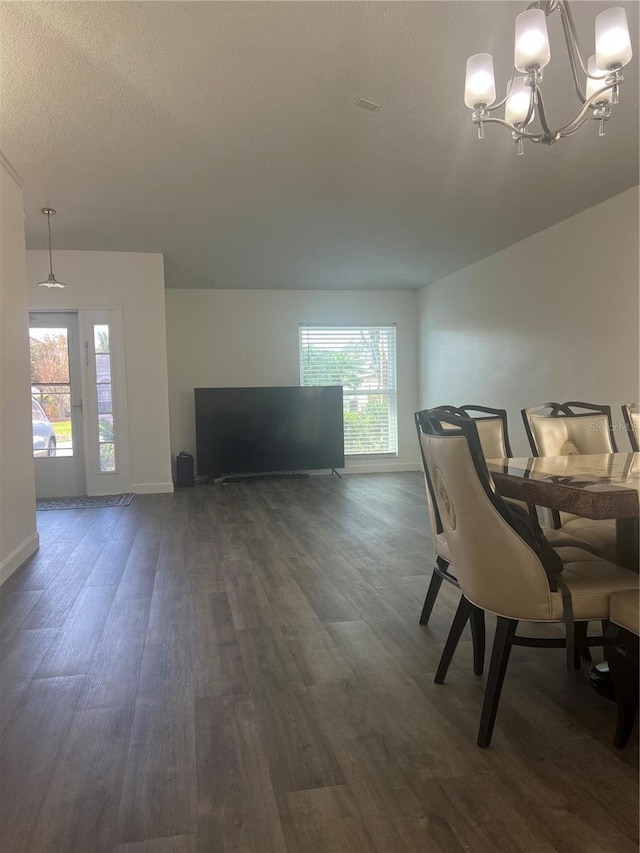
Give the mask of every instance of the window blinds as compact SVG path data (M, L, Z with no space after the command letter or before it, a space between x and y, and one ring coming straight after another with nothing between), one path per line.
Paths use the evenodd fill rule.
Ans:
M345 455L383 454L397 453L396 356L396 326L351 326L347 327L302 325L299 329L301 385L342 385L344 405Z

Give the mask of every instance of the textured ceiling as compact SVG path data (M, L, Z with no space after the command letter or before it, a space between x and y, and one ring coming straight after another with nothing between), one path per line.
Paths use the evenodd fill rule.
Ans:
M526 2L97 2L2 2L0 12L1 149L24 178L28 248L46 248L46 221L39 208L49 204L59 211L52 223L55 249L163 252L168 287L345 289L420 288L638 183L638 2L626 3L635 54L605 139L598 139L596 122L552 147L530 145L520 159L506 129L489 127L485 142L478 142L462 97L466 56L484 50L494 53L499 92L510 75L514 19ZM553 59L544 80L556 93L547 106L552 124L563 124L575 111L576 98L568 76L559 16L554 13L549 24ZM611 3L576 2L572 5L586 54L593 53L593 18ZM382 105L375 114L354 106L360 96Z

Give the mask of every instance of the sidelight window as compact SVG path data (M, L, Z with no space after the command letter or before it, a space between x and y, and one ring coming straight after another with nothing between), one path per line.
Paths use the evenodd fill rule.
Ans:
M97 408L98 438L99 466L100 473L112 473L116 472L115 456L112 366L109 325L97 324L93 326L93 354L95 373Z

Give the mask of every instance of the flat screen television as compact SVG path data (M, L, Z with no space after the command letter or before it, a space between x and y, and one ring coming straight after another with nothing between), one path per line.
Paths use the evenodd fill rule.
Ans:
M195 388L195 403L197 470L199 475L213 476L275 472L291 472L344 467L343 395L341 386Z

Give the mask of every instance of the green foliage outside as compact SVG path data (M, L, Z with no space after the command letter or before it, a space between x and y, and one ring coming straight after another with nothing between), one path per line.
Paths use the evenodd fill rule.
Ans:
M52 421L52 425L58 444L71 441L72 437L71 420Z
M96 326L94 329L94 341L95 353L100 354L109 353L110 347L108 331L108 327L104 326Z
M306 350L303 367L303 378L313 379L313 385L342 385L345 391L344 430L345 453L349 454L370 453L383 453L389 449L389 401L384 397L370 397L364 405L349 396L348 392L360 389L365 379L380 378L379 339L370 340L371 335L379 336L377 332L370 332L363 340L349 348L340 351L311 347Z
M100 444L100 470L103 472L115 471L115 449L113 443L107 444Z
M53 421L62 421L69 417L70 411L69 370L67 337L63 334L46 334L42 340L31 337L30 347L32 395L41 405L49 419Z
M344 411L344 421L345 451L350 454L386 452L389 447L389 409L387 400L378 397L370 399L359 411Z
M113 442L113 420L111 415L99 417L99 440L102 442Z
M54 335L48 334L41 340L32 338L30 344L31 372L31 380L33 384L46 385L50 383L69 383L68 349L66 336L62 334Z
M328 385L341 385L348 390L356 390L368 371L363 354L356 345L350 349L339 351L318 348L312 346L307 348L303 367L303 384Z

